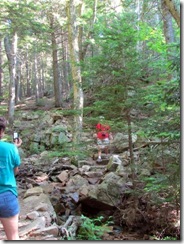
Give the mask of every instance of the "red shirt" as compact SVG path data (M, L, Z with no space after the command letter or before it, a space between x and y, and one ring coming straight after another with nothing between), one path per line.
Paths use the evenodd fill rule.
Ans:
M103 125L99 123L96 125L97 134L97 138L100 139L104 139L109 138L109 135L108 130L110 130L110 126L106 125Z

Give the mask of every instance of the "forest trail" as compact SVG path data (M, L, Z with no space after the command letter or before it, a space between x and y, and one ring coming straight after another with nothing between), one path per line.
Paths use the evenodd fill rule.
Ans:
M34 207L30 209L31 206L26 205L24 201L24 196L25 192L24 187L19 189L20 213L19 220L20 240L61 240L61 237L57 235L57 231L54 227L45 229L45 231L42 231L42 218L39 219L40 222L36 221L37 220L27 218L27 214L31 212L35 212L36 208ZM107 233L104 237L104 240L110 241L119 240L117 241L124 240L129 240L133 241L140 240L150 240L148 235L143 235L139 233L139 225L136 231L132 232L122 231L122 228L116 227L116 232ZM53 99L47 99L46 105L44 105L37 107L34 100L30 98L25 101L25 103L18 104L16 108L19 111L29 110L31 111L38 110L50 110L55 109L53 103ZM156 223L163 221L164 222L169 219L170 222L174 222L178 224L178 228L179 230L180 215L177 214L176 211L170 213L169 217L166 216L161 212L156 209L155 212L150 212L152 219L154 220L153 224L156 231L157 227ZM104 166L108 163L108 159L103 158L102 162L98 163L96 161L96 154L95 157L91 157L89 164L95 166L99 165ZM5 234L2 226L0 223L0 240L6 240ZM7 104L2 104L0 105L7 106Z
M44 221L42 224L42 219L40 222L37 220L33 218L33 219L28 218L29 215L34 215L37 210L36 206L40 204L38 203L35 207L35 203L30 205L30 204L25 203L24 199L26 190L24 190L24 186L19 184L18 182L19 187L18 188L19 195L18 196L20 206L19 225L19 230L20 240L42 240L40 241L47 240L60 240L61 238L58 234L58 230L51 224L50 226L44 227ZM105 156L103 156L102 161L97 163L96 160L95 160L91 158L91 162L89 164L94 165L92 166L99 165L103 165L105 166L108 162L108 158ZM6 240L6 236L1 223L0 224L0 240ZM46 214L46 218L48 218L48 214ZM112 238L112 235L110 235L109 238Z

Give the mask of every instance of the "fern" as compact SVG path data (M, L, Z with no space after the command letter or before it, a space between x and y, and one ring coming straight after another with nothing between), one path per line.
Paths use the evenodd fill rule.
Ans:
M81 216L82 224L79 229L77 237L77 240L102 240L103 234L109 231L109 229L108 224L111 222L105 223L107 224L102 224L103 217L101 216L97 218L93 219L91 219L83 215Z

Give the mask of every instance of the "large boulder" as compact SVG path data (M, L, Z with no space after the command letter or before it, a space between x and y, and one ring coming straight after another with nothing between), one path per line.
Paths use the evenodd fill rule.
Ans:
M114 151L121 152L122 152L129 147L129 142L128 135L122 134L124 133L117 132L119 133L116 133L113 140L112 145L114 149ZM134 144L137 140L137 136L136 134L132 134L132 143Z

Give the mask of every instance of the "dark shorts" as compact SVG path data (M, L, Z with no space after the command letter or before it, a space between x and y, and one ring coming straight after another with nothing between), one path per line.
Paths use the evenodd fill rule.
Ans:
M19 204L17 196L16 196L10 191L5 191L7 192L0 193L0 218L5 218L12 217L18 214L20 210Z

